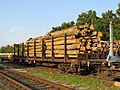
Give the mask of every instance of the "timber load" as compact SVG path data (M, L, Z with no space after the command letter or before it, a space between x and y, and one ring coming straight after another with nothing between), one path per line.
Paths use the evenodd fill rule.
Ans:
M113 51L115 56L120 56L120 40L114 40L113 43ZM100 52L105 52L109 53L110 49L110 42L108 41L101 41L101 47Z
M84 24L86 25L77 26L66 29L52 33L48 34L49 35L42 36L28 40L26 42L25 47L26 45L26 50L25 52L26 56L33 57L37 57L52 58L50 57L59 58L64 58L66 56L68 58L77 58L77 55L80 54L91 53L95 53L99 51L101 51L101 47L102 47L101 41L102 33L94 30L94 29L93 25Z

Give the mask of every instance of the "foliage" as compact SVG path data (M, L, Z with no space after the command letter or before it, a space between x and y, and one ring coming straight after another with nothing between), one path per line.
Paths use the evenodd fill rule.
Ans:
M120 2L118 5L118 10L117 8L116 12L119 18L120 16Z
M0 49L0 53L13 53L14 49L13 50L13 46L7 45L6 46L2 46Z
M69 28L75 26L75 22L73 21L66 23L64 22L60 25L62 26L52 27L52 30L48 33L56 32L54 31L59 31L63 29Z
M0 49L0 53L14 53L14 46L8 45L4 46L3 45ZM18 54L22 55L22 43L20 43L19 46L20 47L19 50L20 53ZM15 49L17 53L18 49L18 48L16 47Z
M87 24L85 23L89 24L93 23L98 17L96 15L96 11L89 10L87 13L84 13L84 12L80 15L78 15L77 24L76 22L77 27L79 25Z

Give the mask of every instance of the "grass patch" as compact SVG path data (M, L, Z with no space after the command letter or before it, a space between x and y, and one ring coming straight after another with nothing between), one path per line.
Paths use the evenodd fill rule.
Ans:
M28 71L29 74L37 75L38 76L49 79L50 80L55 81L55 82L68 85L74 88L78 88L81 87L86 89L87 90L120 90L120 88L113 86L114 82L110 81L101 80L97 80L93 78L91 78L88 76L80 76L76 75L68 74L57 72L51 72L45 69L34 68L30 68Z

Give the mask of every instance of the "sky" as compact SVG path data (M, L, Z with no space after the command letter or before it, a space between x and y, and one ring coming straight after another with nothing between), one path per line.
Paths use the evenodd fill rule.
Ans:
M83 12L86 12L90 10L94 10L96 11L98 16L101 16L101 14L106 12L109 10L113 10L114 13L118 7L118 3L120 3L120 0L0 0L0 47L3 46L8 45L12 45L15 43L21 43L26 41L27 39L32 38L33 38L44 35L51 30L52 27L58 26L62 24L64 22L77 21L75 20L79 17L77 16Z

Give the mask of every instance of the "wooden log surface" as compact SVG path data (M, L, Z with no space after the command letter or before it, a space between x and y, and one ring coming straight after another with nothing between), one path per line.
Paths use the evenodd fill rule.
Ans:
M73 35L69 36L66 36L66 39L69 40L75 39L75 36ZM53 39L55 41L57 41L64 40L64 36L62 37L58 37ZM52 42L52 39L49 39L50 40L45 40L45 43L50 42Z
M78 54L79 52L79 50L67 50L67 54ZM64 54L64 50L54 50L54 53L57 54ZM48 54L52 54L52 51L50 50L46 50L45 53Z
M60 58L64 58L64 55L54 55L54 57ZM70 58L77 58L77 55L66 55ZM46 55L46 57L51 57L53 55Z
M39 52L39 54L41 53L42 55L42 39L44 43L45 54L48 55L52 55L52 37L53 39L54 53L56 56L57 54L59 58L61 54L62 55L64 55L64 34L66 34L66 38L67 54L70 55L77 55L78 53L83 54L87 52L87 53L91 53L91 52L93 53L99 51L103 51L101 52L106 51L104 52L109 51L109 44L111 43L107 42L106 41L103 45L101 41L102 33L94 30L94 26L92 25L89 26L90 25L86 24L87 25L77 26L70 28L59 31L52 33L51 33L48 35L43 36L32 39L28 41L27 40L26 45L27 47L27 42L29 43L29 52L34 53L34 41L36 46L35 48L37 55ZM120 45L117 44L120 44L120 42L118 42L116 41L114 45L114 50L117 54L118 50L117 48L120 47ZM27 49L27 48L26 46L26 51ZM60 57L64 57L62 56Z
M76 26L74 27L73 27L59 31L53 33L49 33L52 35L50 36L58 37L65 34L66 32L66 35L74 35L78 34L79 30Z
M98 32L97 35L97 37L102 37L103 36L102 32Z
M67 45L67 49L70 50L75 49L79 49L80 47L80 45L78 44L73 44L71 45ZM64 45L57 45L59 46L54 46L54 49L59 50L64 50ZM46 49L52 49L52 47L51 46L47 46Z
M79 44L79 39L73 39L71 40L66 40L66 44L68 45L69 44ZM64 45L64 40L59 40L61 41L54 41L53 44L56 45ZM52 44L52 42L48 42L47 41L46 46L51 46Z

